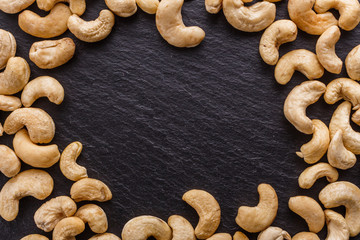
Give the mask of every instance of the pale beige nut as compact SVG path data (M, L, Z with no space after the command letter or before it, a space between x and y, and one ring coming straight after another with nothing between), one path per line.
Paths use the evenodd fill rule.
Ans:
M102 234L98 234L88 239L89 240L122 240L114 234L110 233L104 233Z
M0 0L0 8L3 12L11 14L14 14L19 12L25 9L31 5L36 1L34 0Z
M324 13L333 8L339 11L340 15L338 23L340 27L341 28L347 31L353 30L359 23L360 21L360 4L358 0L317 0L315 1L314 10L318 13Z
M70 191L71 197L75 202L86 201L96 201L103 202L108 201L112 199L112 194L109 188L106 184L99 180L90 178L83 178L73 184Z
M334 182L338 180L339 175L337 170L329 164L327 163L318 163L314 165L305 169L300 175L298 179L299 186L304 189L308 189L312 187L314 184L319 178L326 177L329 182Z
M21 95L21 100L22 104L26 107L30 107L37 99L43 97L47 97L49 101L54 103L58 105L61 104L64 98L64 89L60 83L54 78L47 76L42 76L37 78L36 78L28 83L24 88Z
M127 222L123 228L122 233L122 240L145 240L149 238L149 237L153 237L157 240L171 240L172 236L172 232L171 229L166 222L159 218L152 216L140 216L132 219Z
M223 12L228 22L235 28L241 31L250 32L258 32L264 29L274 22L276 13L276 8L275 4L267 1L262 1L254 4L248 7L240 0L223 0Z
M303 49L298 49L289 52L282 56L279 60L275 68L274 74L276 81L280 84L284 85L288 83L291 79L295 71L298 71L305 75L307 79L311 80L314 79L321 78L324 73L324 69L318 60L317 56L313 52Z
M20 239L21 240L50 240L46 237L38 234L30 234L32 235L28 235Z
M194 229L189 221L187 221L184 217L177 215L171 215L168 220L168 224L172 230L172 240L196 240Z
M75 181L88 177L86 168L81 166L76 163L76 161L82 150L82 144L77 141L70 144L66 147L62 153L60 160L60 169L64 176L70 180Z
M3 132L4 132L2 124L0 122L0 136L3 136Z
M53 120L50 115L49 115L43 110L39 108L20 108L12 112L6 119L4 125L4 130L8 135L14 134L25 126L27 128L31 141L35 143L49 143L53 138L55 134L55 125Z
M344 170L351 168L354 166L357 160L356 155L350 151L345 148L343 141L343 131L340 129L338 129L332 139L329 146L327 156L328 161L330 165L336 168Z
M43 204L41 206L35 213L34 218L35 223L38 228L46 232L50 232L54 229L58 222L67 217L73 216L76 212L77 208L76 204L70 197L64 196L60 196L50 200Z
M121 17L129 17L136 13L137 9L136 0L105 0L105 2L108 8L115 14Z
M160 3L156 13L156 25L159 32L162 37L170 44L176 47L195 47L201 43L205 36L205 32L201 28L196 26L186 27L183 22L181 12L184 0L162 0Z
M335 44L339 41L341 34L340 29L336 26L331 26L320 36L316 44L316 53L319 61L324 68L328 71L332 73L339 74L341 73L343 63L342 61L337 55L335 51Z
M289 200L288 205L290 209L291 210L295 213L302 217L307 223L310 231L316 233L317 233L323 229L325 222L325 216L323 211L320 205L312 198L305 196L297 196L295 197L291 197Z
M73 56L75 52L75 44L71 38L63 38L58 40L48 40L37 42L32 45L30 49L29 56L30 60L34 62L39 68L44 69L50 69L58 67L68 62Z
M88 223L91 230L95 233L104 233L107 231L108 227L108 222L106 214L102 208L94 204L87 204L79 208L75 215L75 216L80 218L84 223Z
M274 65L278 62L279 54L278 50L281 44L289 42L295 41L297 34L297 27L295 23L290 20L283 19L274 22L265 30L261 38L259 46L259 51L261 56L265 63L270 65Z
M0 193L0 213L1 217L7 221L12 221L17 217L19 209L19 200L24 197L31 196L39 200L43 200L49 196L53 190L54 183L52 178L47 172L40 170L31 169L22 172L17 175L9 180L3 187Z
M20 57L11 57L8 61L5 69L4 72L0 73L0 94L7 95L11 95L16 93L22 90L29 80L30 76L30 68L26 60Z
M292 240L320 240L320 239L317 234L310 232L302 232L298 233L292 237Z
M86 1L84 0L36 0L38 8L43 10L45 11L49 11L54 7L56 3L62 2L66 2L69 3L69 6L72 13L80 16L85 12L86 8Z
M222 8L222 4L223 0L205 0L205 8L207 12L213 14L217 14Z
M69 17L67 24L70 31L79 39L86 42L97 42L102 40L106 38L110 34L115 23L115 16L111 11L107 10L102 10L100 13L98 18L92 21L86 21L80 18L78 15L74 14Z
M340 100L341 99L351 102L353 106L353 110L356 110L360 108L360 84L355 81L348 78L339 78L330 82L327 86L326 91L324 95L324 100L329 104L333 104Z
M232 240L232 236L230 234L226 233L217 233L213 235L210 237L206 239L208 240Z
M13 111L21 107L22 105L21 101L18 97L12 96L0 95L0 110L3 111Z
M61 220L55 227L53 233L53 240L75 240L75 236L81 233L85 230L85 226L84 222L80 219L76 217L69 217Z
M278 227L276 227L270 226L259 234L257 240L291 240L291 236L287 232L282 229Z
M188 191L182 196L182 200L183 200L196 210L196 211L199 216L199 221L195 229L195 234L198 239L204 239L208 238L214 234L220 224L221 214L220 206L214 197L209 193L203 190L194 189Z
M0 171L7 177L13 177L20 172L21 167L21 163L19 159L16 155L14 151L12 149L5 145L0 145Z
M311 134L314 132L314 128L312 120L306 115L306 108L310 105L315 103L319 99L326 89L326 85L319 81L306 81L295 87L292 90L287 97L284 104L284 114L287 120L299 131L306 134Z
M268 184L261 184L258 186L259 200L259 204L255 207L242 206L238 209L238 213L235 220L238 225L245 230L252 233L257 232L263 231L271 225L275 218L277 214L278 206L278 198L275 190Z
M356 80L360 80L360 45L358 45L352 49L348 54L345 60L345 64L347 73L351 79Z
M35 13L29 10L26 10L19 14L18 22L21 29L25 32L33 36L41 38L51 38L59 36L65 32L68 28L67 26L67 22L72 13L67 5L61 3L57 3L47 16L42 17Z
M237 231L233 236L233 240L249 240L249 238L243 233L239 231Z
M330 183L319 193L319 200L321 201L325 208L332 208L341 206L345 206L346 210L345 219L350 231L350 236L353 237L360 233L360 220L359 222L360 215L360 189L355 185L349 182L343 181L338 182Z
M5 68L8 61L11 57L15 57L17 44L16 45L16 41L13 35L9 32L2 29L0 29L0 69L1 69ZM0 0L0 5L2 1ZM1 10L1 6L0 8Z
M344 217L340 214L334 211L327 209L324 211L327 225L327 232L328 232L327 236L325 240L348 240L350 236L349 228Z
M360 109L359 109L355 111L355 114L354 112L351 118L352 121L358 125L360 125Z
M336 26L338 23L337 19L333 15L332 13L328 12L320 14L316 14L312 9L315 3L315 0L288 0L288 10L291 20L295 22L298 28L310 34L315 35L320 35L331 26Z
M140 9L141 9L145 12L149 14L154 14L158 11L157 10L159 4L159 0L136 0L136 2Z
M318 162L325 154L328 148L330 141L330 136L328 128L322 121L317 119L313 119L312 121L313 127L313 136L311 140L307 143L303 144L300 149L300 152L296 152L296 153L299 157L303 158L306 163L312 164Z

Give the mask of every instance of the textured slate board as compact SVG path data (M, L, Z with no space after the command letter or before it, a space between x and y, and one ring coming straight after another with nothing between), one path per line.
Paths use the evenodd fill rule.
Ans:
M146 214L157 216L165 220L172 214L183 215L195 225L197 221L196 212L181 200L182 194L192 188L204 189L214 195L221 205L222 219L218 232L232 233L240 229L234 221L239 205L256 205L258 201L257 185L263 182L269 183L276 189L279 199L279 209L277 217L273 225L285 228L291 235L301 231L307 231L307 225L300 217L290 211L286 205L290 196L307 195L317 199L317 194L327 184L325 179L320 179L310 191L298 188L297 177L308 165L294 154L301 145L312 138L298 132L284 117L282 111L283 102L293 87L307 79L297 72L287 86L280 86L274 80L272 67L263 63L258 53L258 44L262 33L244 33L236 30L227 23L223 14L211 15L205 11L203 1L185 1L183 9L184 24L201 26L206 31L206 37L199 47L191 49L177 49L167 44L156 31L155 17L140 11L128 19L117 17L112 34L102 42L91 44L80 42L68 32L62 36L71 36L77 44L76 56L68 64L53 70L41 70L29 61L32 71L31 79L45 74L56 78L64 85L66 96L63 104L57 106L44 99L38 100L33 106L43 108L53 117L57 129L54 141L62 150L72 141L81 141L85 146L78 162L87 167L89 176L103 181L109 185L113 192L113 201L98 204L106 211L109 221L109 231L120 236L123 225L131 218ZM34 225L33 214L42 202L29 197L20 201L20 213L14 222L0 221L0 239L18 239L28 234L42 232ZM18 44L18 55L27 59L29 49L32 43L39 40L21 31L17 24L17 15L0 14L0 27L14 33ZM337 46L337 53L344 60L348 52L359 43L359 28L351 32L344 32ZM55 190L49 198L61 195L68 195L72 182L63 177L57 164L48 170L55 180ZM314 51L317 37L308 35L300 31L297 41L281 46L281 55L296 48L304 48ZM321 100L307 110L311 118L319 118L328 124L336 106L330 106ZM88 1L87 11L84 17L89 20L97 17L99 11L106 7L103 1ZM350 170L340 172L340 180L348 180L359 185L359 164ZM277 4L277 19L288 18L286 0ZM87 228L86 232L78 236L78 240L87 239L94 234ZM11 146L12 136L3 136L0 143ZM321 79L326 83L334 79L336 75L327 74ZM323 240L327 232L325 227L320 235ZM0 175L1 186L8 180ZM7 113L1 113L1 123L5 120ZM250 239L256 239L256 234L250 234ZM347 76L344 70L340 76ZM24 165L23 170L31 168ZM36 10L35 4L30 8Z

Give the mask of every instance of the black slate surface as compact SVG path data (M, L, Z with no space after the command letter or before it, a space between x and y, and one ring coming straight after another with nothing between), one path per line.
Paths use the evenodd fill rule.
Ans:
M73 38L77 47L75 56L68 64L52 70L40 70L27 58L31 43L40 40L23 32L17 25L17 15L0 14L0 27L13 32L18 44L17 55L27 59L32 69L31 79L43 75L49 75L58 79L65 88L65 100L59 107L43 99L39 100L33 105L47 111L53 118L56 124L56 135L53 142L62 150L72 141L81 141L85 148L77 162L88 169L89 176L104 181L113 191L113 201L98 204L106 211L109 221L109 231L120 236L122 228L129 219L146 214L157 216L165 220L172 214L178 214L187 218L195 226L198 218L196 212L181 199L183 193L193 188L203 189L213 194L220 204L222 212L221 224L218 231L232 233L240 229L234 221L239 205L255 206L258 202L257 185L263 182L271 184L279 195L279 210L273 225L286 229L291 235L308 229L305 221L288 209L287 202L290 196L305 195L317 198L317 194L327 183L325 179L319 180L311 190L303 190L298 187L297 177L308 165L294 154L302 144L310 140L311 136L301 134L284 118L282 110L283 102L292 88L307 79L298 72L287 86L277 84L273 76L273 68L262 61L258 53L258 45L262 33L244 33L230 27L221 11L218 15L210 15L205 10L203 0L185 1L183 9L183 18L186 25L198 25L206 31L206 37L199 47L188 49L177 49L167 44L158 33L155 24L155 16L146 14L140 10L133 16L127 19L116 17L116 23L110 36L101 42L90 44L79 41L69 31L62 35ZM0 221L0 239L18 239L30 233L42 233L33 222L33 214L43 202L32 198L26 198L20 201L20 213L14 222ZM348 52L359 43L359 27L351 32L342 32L342 37L336 47L338 55L344 60ZM281 55L293 49L304 48L315 51L316 36L311 36L300 31L297 40L281 46ZM57 164L48 170L55 180L55 188L50 198L61 195L68 195L72 182L63 177ZM336 106L329 106L322 99L307 110L310 118L319 118L328 124ZM104 1L87 1L87 10L84 16L87 20L96 18L100 10L106 8ZM352 169L340 172L340 180L347 180L359 185L359 162ZM277 19L288 18L286 1L277 3ZM76 238L79 240L87 239L93 235L87 226L87 230ZM2 136L0 143L12 146L12 136ZM337 76L327 73L321 80L326 84ZM5 176L0 175L0 186L8 180ZM326 227L319 235L323 240L326 235ZM0 118L2 123L8 114L2 112ZM44 15L34 4L30 8ZM249 234L250 239L256 239L256 234ZM347 76L345 70L338 76ZM31 168L23 164L22 170Z

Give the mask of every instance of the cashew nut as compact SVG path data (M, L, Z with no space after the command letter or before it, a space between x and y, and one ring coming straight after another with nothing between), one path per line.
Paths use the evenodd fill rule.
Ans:
M68 19L71 15L71 11L70 11L69 7L61 3L57 3L51 10L49 14L45 17L41 17L35 13L29 10L26 10L19 14L18 21L20 28L25 32L33 36L41 38L52 38L60 35L64 33L67 29L67 23Z
M300 152L296 152L296 153L299 157L303 158L306 163L312 164L318 162L325 154L328 148L330 141L330 137L328 127L321 120L315 119L313 121L312 119L313 129L313 136L311 140L307 143L302 145L300 149Z
M301 232L299 233L298 233L294 236L293 236L292 240L320 240L320 239L317 234L310 232Z
M312 198L305 196L297 196L295 197L291 197L289 200L288 205L290 209L291 210L295 213L302 217L307 223L310 231L316 233L318 233L323 227L325 223L325 216L323 211L320 205Z
M355 111L355 114L354 112L351 118L352 121L358 125L360 125L360 109L359 109Z
M295 87L292 90L287 97L284 104L284 114L287 120L299 131L306 134L311 134L314 132L314 128L312 120L306 116L306 108L310 105L316 102L325 91L326 89L326 85L319 81L306 81Z
M302 30L310 34L315 35L320 35L331 26L337 25L338 22L332 13L328 12L320 14L316 14L312 9L315 3L315 0L289 0L288 5L288 10L291 20L295 22L298 27Z
M277 214L278 206L278 200L276 192L269 184L260 184L258 187L259 198L259 202L257 206L253 207L241 206L238 210L238 214L235 220L238 225L245 230L249 232L258 232L262 231L271 225L275 218Z
M75 215L75 216L80 218L84 223L88 223L91 230L96 233L102 233L106 232L108 227L108 223L106 214L102 208L94 204L88 204L79 208Z
M360 80L360 53L359 48L360 50L360 45L359 45L355 47L348 53L348 54L345 60L345 64L347 73L351 79L356 80Z
M360 189L355 185L349 182L343 181L338 182L330 183L319 193L319 200L321 201L325 208L331 208L338 207L342 205L346 207L346 212L345 219L350 231L350 236L353 237L357 235L360 231L360 220L359 222L360 214Z
M34 220L38 228L46 232L49 232L53 230L59 221L67 217L73 216L77 209L76 203L69 197L65 196L60 196L50 200L45 203L36 211L34 216Z
M153 237L158 240L171 240L172 236L172 232L168 224L161 219L153 216L140 216L132 219L127 222L123 228L122 233L122 240L145 240L152 236Z
M275 68L275 72L274 73L276 81L280 84L284 85L288 83L291 79L295 71L295 70L299 71L306 76L309 80L320 78L324 75L324 69L318 60L317 56L313 52L303 49L298 49L289 52L282 56L279 60Z
M172 230L172 240L196 240L194 229L191 224L184 217L177 215L171 215L168 220L168 224Z
M7 177L13 177L17 174L18 174L21 168L21 163L15 153L12 149L5 145L0 145L0 171Z
M62 219L55 227L53 233L53 240L70 240L75 239L74 237L79 234L83 232L85 229L85 225L83 221L80 218L76 217L69 217Z
M30 76L30 68L26 60L20 57L12 57L8 60L5 71L1 73L0 74L0 94L9 95L15 94L16 93L22 90L29 80Z
M285 231L278 227L276 227L270 226L259 234L257 240L291 240L291 236Z
M47 172L40 170L31 169L31 170L24 171L9 180L3 187L0 193L0 213L1 217L7 221L11 221L15 219L18 214L19 208L19 200L24 197L31 196L39 200L43 200L49 196L52 192L54 183L52 178Z
M133 15L137 10L136 0L105 0L105 2L107 6L112 12L121 17L129 17Z
M258 2L248 7L244 5L243 1L239 0L223 0L223 12L228 22L235 28L241 31L250 32L258 32L268 27L272 23L274 22L276 13L276 8L275 4L267 1Z
M0 8L3 12L11 14L14 14L19 12L33 4L36 1L34 0L0 0Z
M317 164L312 166L305 169L300 175L298 179L299 186L304 189L308 189L312 187L318 178L326 177L329 182L336 182L339 176L338 171L329 164L327 163L319 163Z
M213 235L206 240L232 240L232 236L230 234L226 233L217 233Z
M155 14L157 10L159 4L159 0L136 0L137 5L145 12L149 14Z
M16 51L16 41L13 35L9 32L2 29L0 29L0 69L1 69L5 68L8 61L11 57L15 57ZM0 0L0 6L2 2L1 0ZM0 8L1 10L1 5Z
M336 26L331 26L320 36L316 44L316 54L321 65L328 71L332 73L339 74L341 73L343 63L341 59L336 55L335 49L335 45L338 41L340 38L341 33L339 28Z
M249 238L243 233L239 231L237 231L233 236L233 240L249 240Z
M115 235L111 233L105 233L101 234L98 234L88 239L89 240L121 240L120 238Z
M72 13L80 16L85 12L86 8L86 1L84 0L36 0L38 8L46 11L50 11L54 6L57 3L61 2L65 2L69 3L69 6Z
M110 190L106 184L99 180L90 178L83 178L73 184L70 191L71 197L75 202L86 201L96 201L103 202L111 200L112 196L112 194Z
M12 96L0 95L0 110L3 111L13 111L21 107L22 106L21 101L18 97Z
M80 154L83 148L81 143L77 141L70 144L65 148L61 156L60 161L60 169L64 176L70 180L75 181L88 177L86 168L81 166L76 163L76 160Z
M170 44L176 47L195 47L201 43L205 36L205 32L201 28L196 26L186 27L182 20L181 9L184 2L183 0L162 0L160 3L156 13L156 25L159 32L164 39Z
M324 95L324 100L329 104L333 104L340 100L340 99L344 99L347 101L351 102L353 106L353 110L356 110L360 108L360 84L348 78L339 78L330 82L327 86L326 91Z
M195 234L198 239L204 239L208 238L214 234L220 224L221 214L220 206L214 197L209 193L203 190L194 189L189 191L188 191L182 196L182 200L183 200L196 210L196 211L199 216L199 221L195 229Z
M21 240L50 240L46 237L38 234L30 234L32 235L28 235L20 239Z
M223 0L205 0L205 7L207 12L213 14L217 14L222 8L222 4ZM243 2L245 2L244 0Z
M329 9L334 8L338 10L340 14L340 15L338 23L340 27L341 28L348 31L352 30L359 24L360 20L360 5L358 1L359 0L316 0L315 3L314 8L317 13L324 13L328 11Z
M278 62L279 54L278 50L281 44L294 41L297 36L297 27L295 23L290 20L283 19L275 22L270 25L264 32L261 38L259 46L259 51L261 56L265 63L270 65L274 65Z
M78 15L74 14L69 17L67 24L70 31L79 39L86 42L97 42L102 40L106 38L110 34L115 23L115 16L111 11L107 10L102 10L99 15L98 19L91 21L86 21L80 18Z
M55 132L55 125L52 118L43 110L39 108L20 108L12 112L6 119L4 125L4 130L8 135L14 134L25 126L28 130L29 135L32 142L37 143L49 143L53 139Z
M330 143L327 155L328 161L329 162L331 166L344 170L348 169L354 166L357 160L356 156L350 151L345 148L343 141L343 131L340 129L338 129L332 139Z
M340 214L328 209L324 210L327 226L328 232L326 240L348 240L350 236L349 228L344 217Z

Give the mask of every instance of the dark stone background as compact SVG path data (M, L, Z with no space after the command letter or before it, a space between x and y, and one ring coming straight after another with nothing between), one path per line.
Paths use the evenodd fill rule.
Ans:
M262 33L245 33L232 28L227 22L222 12L216 15L209 15L205 10L203 0L191 0L184 3L183 16L186 25L198 25L206 31L206 37L199 47L188 49L177 49L167 44L157 32L154 15L148 15L140 10L131 18L116 17L116 23L110 36L101 42L90 44L79 41L69 31L62 35L73 38L77 47L75 56L68 64L52 70L40 70L28 58L28 52L32 43L40 40L23 32L17 25L17 15L0 14L0 27L13 32L18 44L17 55L27 59L32 69L31 79L43 75L49 75L58 79L65 88L65 100L59 107L43 99L39 100L33 105L47 111L53 118L56 124L56 135L53 141L62 150L72 141L81 141L85 147L77 162L87 168L89 176L104 181L113 191L113 201L98 204L106 211L109 222L109 231L120 236L122 228L129 219L146 214L157 216L165 220L172 214L179 214L187 218L195 226L198 219L196 212L181 199L183 193L194 188L204 189L212 194L221 205L222 219L218 232L232 233L240 229L234 221L239 205L255 206L258 201L257 185L263 182L271 184L277 192L279 199L279 211L273 225L286 229L291 235L307 229L306 222L287 208L288 197L305 194L316 199L319 192L327 183L325 179L319 180L311 190L303 190L298 187L297 178L308 165L294 154L302 144L310 140L311 136L301 134L284 118L282 108L284 100L293 87L307 79L298 72L286 86L277 85L273 76L273 67L265 64L259 56L258 46ZM43 202L32 198L26 198L20 201L20 213L14 222L0 221L0 239L18 239L30 233L42 233L33 222L33 214ZM351 32L343 32L337 47L337 53L344 61L348 52L359 43L360 32L358 28ZM68 195L72 182L63 177L57 164L48 170L55 180L54 192L48 199L61 195ZM281 55L296 48L305 48L314 51L317 38L300 31L297 40L281 47ZM328 124L336 106L329 106L322 99L307 110L311 118L319 118ZM107 8L102 0L88 2L84 18L88 20L95 19L101 9ZM359 185L359 163L352 169L340 172L340 180L347 180ZM277 3L277 19L288 18L286 1ZM2 136L0 143L12 146L12 136ZM84 240L93 235L87 226L87 230L76 238ZM326 73L321 80L326 84L337 76ZM4 184L8 179L0 174L0 185ZM3 112L0 117L2 123L8 114ZM326 235L326 227L320 234L323 240ZM249 234L250 239L256 239L256 234ZM39 12L34 4L30 8ZM344 69L340 76L347 76ZM23 165L23 170L31 168Z

